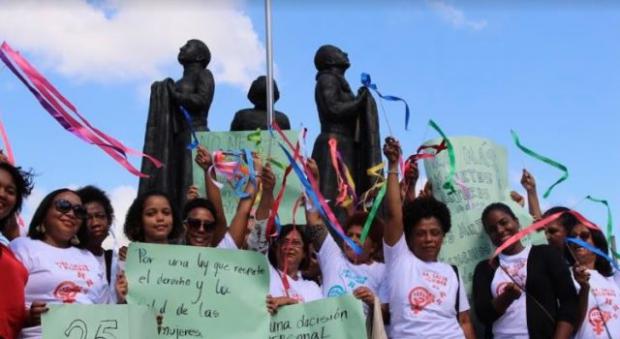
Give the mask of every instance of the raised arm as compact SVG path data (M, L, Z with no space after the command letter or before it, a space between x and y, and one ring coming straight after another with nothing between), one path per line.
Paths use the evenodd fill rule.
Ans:
M260 178L260 176L256 176L256 184L249 181L246 186L245 193L247 193L246 197L239 200L237 210L229 227L228 232L234 241L237 247L241 248L245 239L245 232L248 224L249 218L256 194ZM257 173L262 173L262 165L259 158L256 154L254 158L249 160L254 162L254 167Z
M203 169L204 173L205 189L207 197L213 204L215 208L217 223L214 235L214 244L217 244L224 236L227 231L227 222L225 214L220 190L213 181L215 178L215 174L211 174L207 171L213 163L212 157L208 150L203 146L199 144L195 159L196 163Z
M312 208L306 208L306 221L307 219L306 231L317 252L321 249L322 245L328 234L328 231L321 218L315 206ZM318 167L314 159L308 158L306 164L312 175L318 183L320 174L319 173ZM311 202L306 201L306 205Z
M401 149L398 141L392 137L388 137L382 151L388 160L388 167L387 188L385 198L387 207L384 234L384 240L387 245L394 246L403 235L402 204L400 193L400 188L398 178L398 166Z
M248 245L248 249L263 253L267 252L269 245L269 235L267 233L267 226L270 213L274 203L274 196L273 191L275 186L276 178L268 162L263 168L261 175L261 198L255 216L255 223L247 239Z
M536 221L542 218L542 213L537 193L536 186L535 178L524 168L523 171L521 181L522 185L526 191L527 195L528 205L529 212Z

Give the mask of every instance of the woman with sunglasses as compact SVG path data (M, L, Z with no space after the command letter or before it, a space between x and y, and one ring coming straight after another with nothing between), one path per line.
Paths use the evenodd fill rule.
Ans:
M578 307L576 290L571 280L569 270L558 252L548 245L524 245L518 240L503 251L491 262L483 260L475 268L473 284L473 295L477 317L486 325L485 332L487 337L502 338L569 338L573 332L577 319ZM484 229L493 244L498 247L520 231L519 221L511 209L503 203L493 203L485 208L481 218Z
M32 218L27 237L20 237L11 242L10 247L29 272L28 282L25 289L26 303L30 307L28 318L27 327L22 330L20 338L40 338L42 334L40 324L41 314L47 311L47 305L59 303L98 304L109 303L109 294L104 273L96 258L84 248L87 242L87 230L85 223L87 213L78 194L70 189L59 189L48 194L39 205Z
M30 194L32 187L31 174L13 166L4 160L0 165L0 290L3 296L0 300L0 338L16 339L26 320L25 297L24 291L28 278L28 271L9 248L8 236L4 234L8 223L13 221L16 215L21 209L24 198Z
M620 335L620 283L614 279L614 273L610 262L586 248L573 242L568 242L569 261L574 263L573 270L573 277L575 285L579 293L580 302L579 309L579 325L575 338L615 338ZM588 228L574 218L566 226L569 238L577 239L582 241L606 254L609 253L608 245L604 235L601 231ZM616 270L616 277L620 277L620 273Z
M443 263L438 260L444 237L451 227L450 213L446 205L430 197L419 198L402 206L398 177L401 151L399 143L395 138L387 137L383 150L384 154L388 160L387 187L385 198L386 210L386 218L384 226L384 253L388 283L390 287L389 305L390 309L391 339L416 338L476 338L469 314L469 305L457 267Z

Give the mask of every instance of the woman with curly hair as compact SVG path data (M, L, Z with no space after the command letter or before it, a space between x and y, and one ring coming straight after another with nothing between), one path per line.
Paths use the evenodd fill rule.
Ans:
M30 174L6 162L0 162L0 280L0 291L9 297L0 298L0 338L13 339L17 337L26 320L25 295L24 291L28 277L28 271L16 257L9 247L9 241L4 234L7 224L14 220L15 216L21 209L24 198L29 195L33 187Z
M388 162L388 175L385 202L387 206L384 235L384 254L390 290L389 302L391 329L391 338L397 339L406 338L475 338L475 333L470 319L468 300L457 268L438 260L444 237L451 227L450 213L446 205L430 197L419 198L402 206L398 177L399 160L401 152L399 142L392 138L387 138L383 150Z

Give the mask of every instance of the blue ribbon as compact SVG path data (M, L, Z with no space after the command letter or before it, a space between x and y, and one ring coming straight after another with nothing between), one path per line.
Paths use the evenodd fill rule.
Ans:
M585 248L590 251L603 258L610 262L615 268L616 270L620 271L620 268L616 262L609 256L605 253L601 251L601 250L582 240L577 238L566 238L566 243L570 242L578 245Z
M311 199L313 206L315 206L329 227L355 251L358 255L362 253L362 249L353 241L339 230L334 227L329 220L319 201L319 199L316 193L313 189L304 172L298 165L292 156L287 150L283 144L279 143L279 145L282 149L287 157L292 167L299 179L303 186L307 196Z
M195 131L193 127L191 118L188 112L183 106L179 106L180 109L187 123L194 141L187 145L187 149L192 150L198 146L199 142Z
M402 101L405 105L405 130L408 130L408 125L410 118L410 110L407 102L402 98L390 95L383 95L380 93L376 84L372 83L370 75L367 73L361 73L361 82L363 86L371 89L375 91L379 97L385 100L392 101Z

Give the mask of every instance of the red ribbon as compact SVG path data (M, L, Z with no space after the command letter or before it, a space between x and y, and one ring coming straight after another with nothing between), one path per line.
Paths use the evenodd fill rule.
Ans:
M355 194L355 190L353 187L354 183L350 182L350 174L349 174L345 164L337 149L338 143L335 138L329 138L328 143L331 162L336 174L338 189L338 195L336 199L336 206L340 206L347 207L347 203L355 202L356 198ZM345 179L345 173L347 176Z
M109 155L131 173L139 177L149 177L149 175L142 173L127 160L127 154L144 157L153 163L156 168L163 166L160 161L150 156L126 146L114 138L104 133L89 123L77 110L74 105L65 98L52 84L31 65L5 42L0 47L0 58L14 74L18 77L37 99L46 111L68 131L88 143L96 145ZM76 115L81 122L77 121L64 107Z
M328 224L338 231L342 234L346 234L329 206L326 202L320 191L318 183L312 174L310 170L306 164L303 158L296 152L294 155L294 159L301 160L301 163L307 178L310 184L318 199L320 204L324 211L327 218ZM273 129L277 131L290 149L294 150L296 149L283 132L277 123L274 120L273 125Z
M558 212L551 215L534 223L515 234L508 239L496 249L490 260L494 259L498 255L503 251L529 234L544 227L548 224L560 218L562 214L569 213L576 217L580 223L589 228L595 230L600 230L600 228L593 223L588 220L579 213L573 210L569 210L571 211Z

